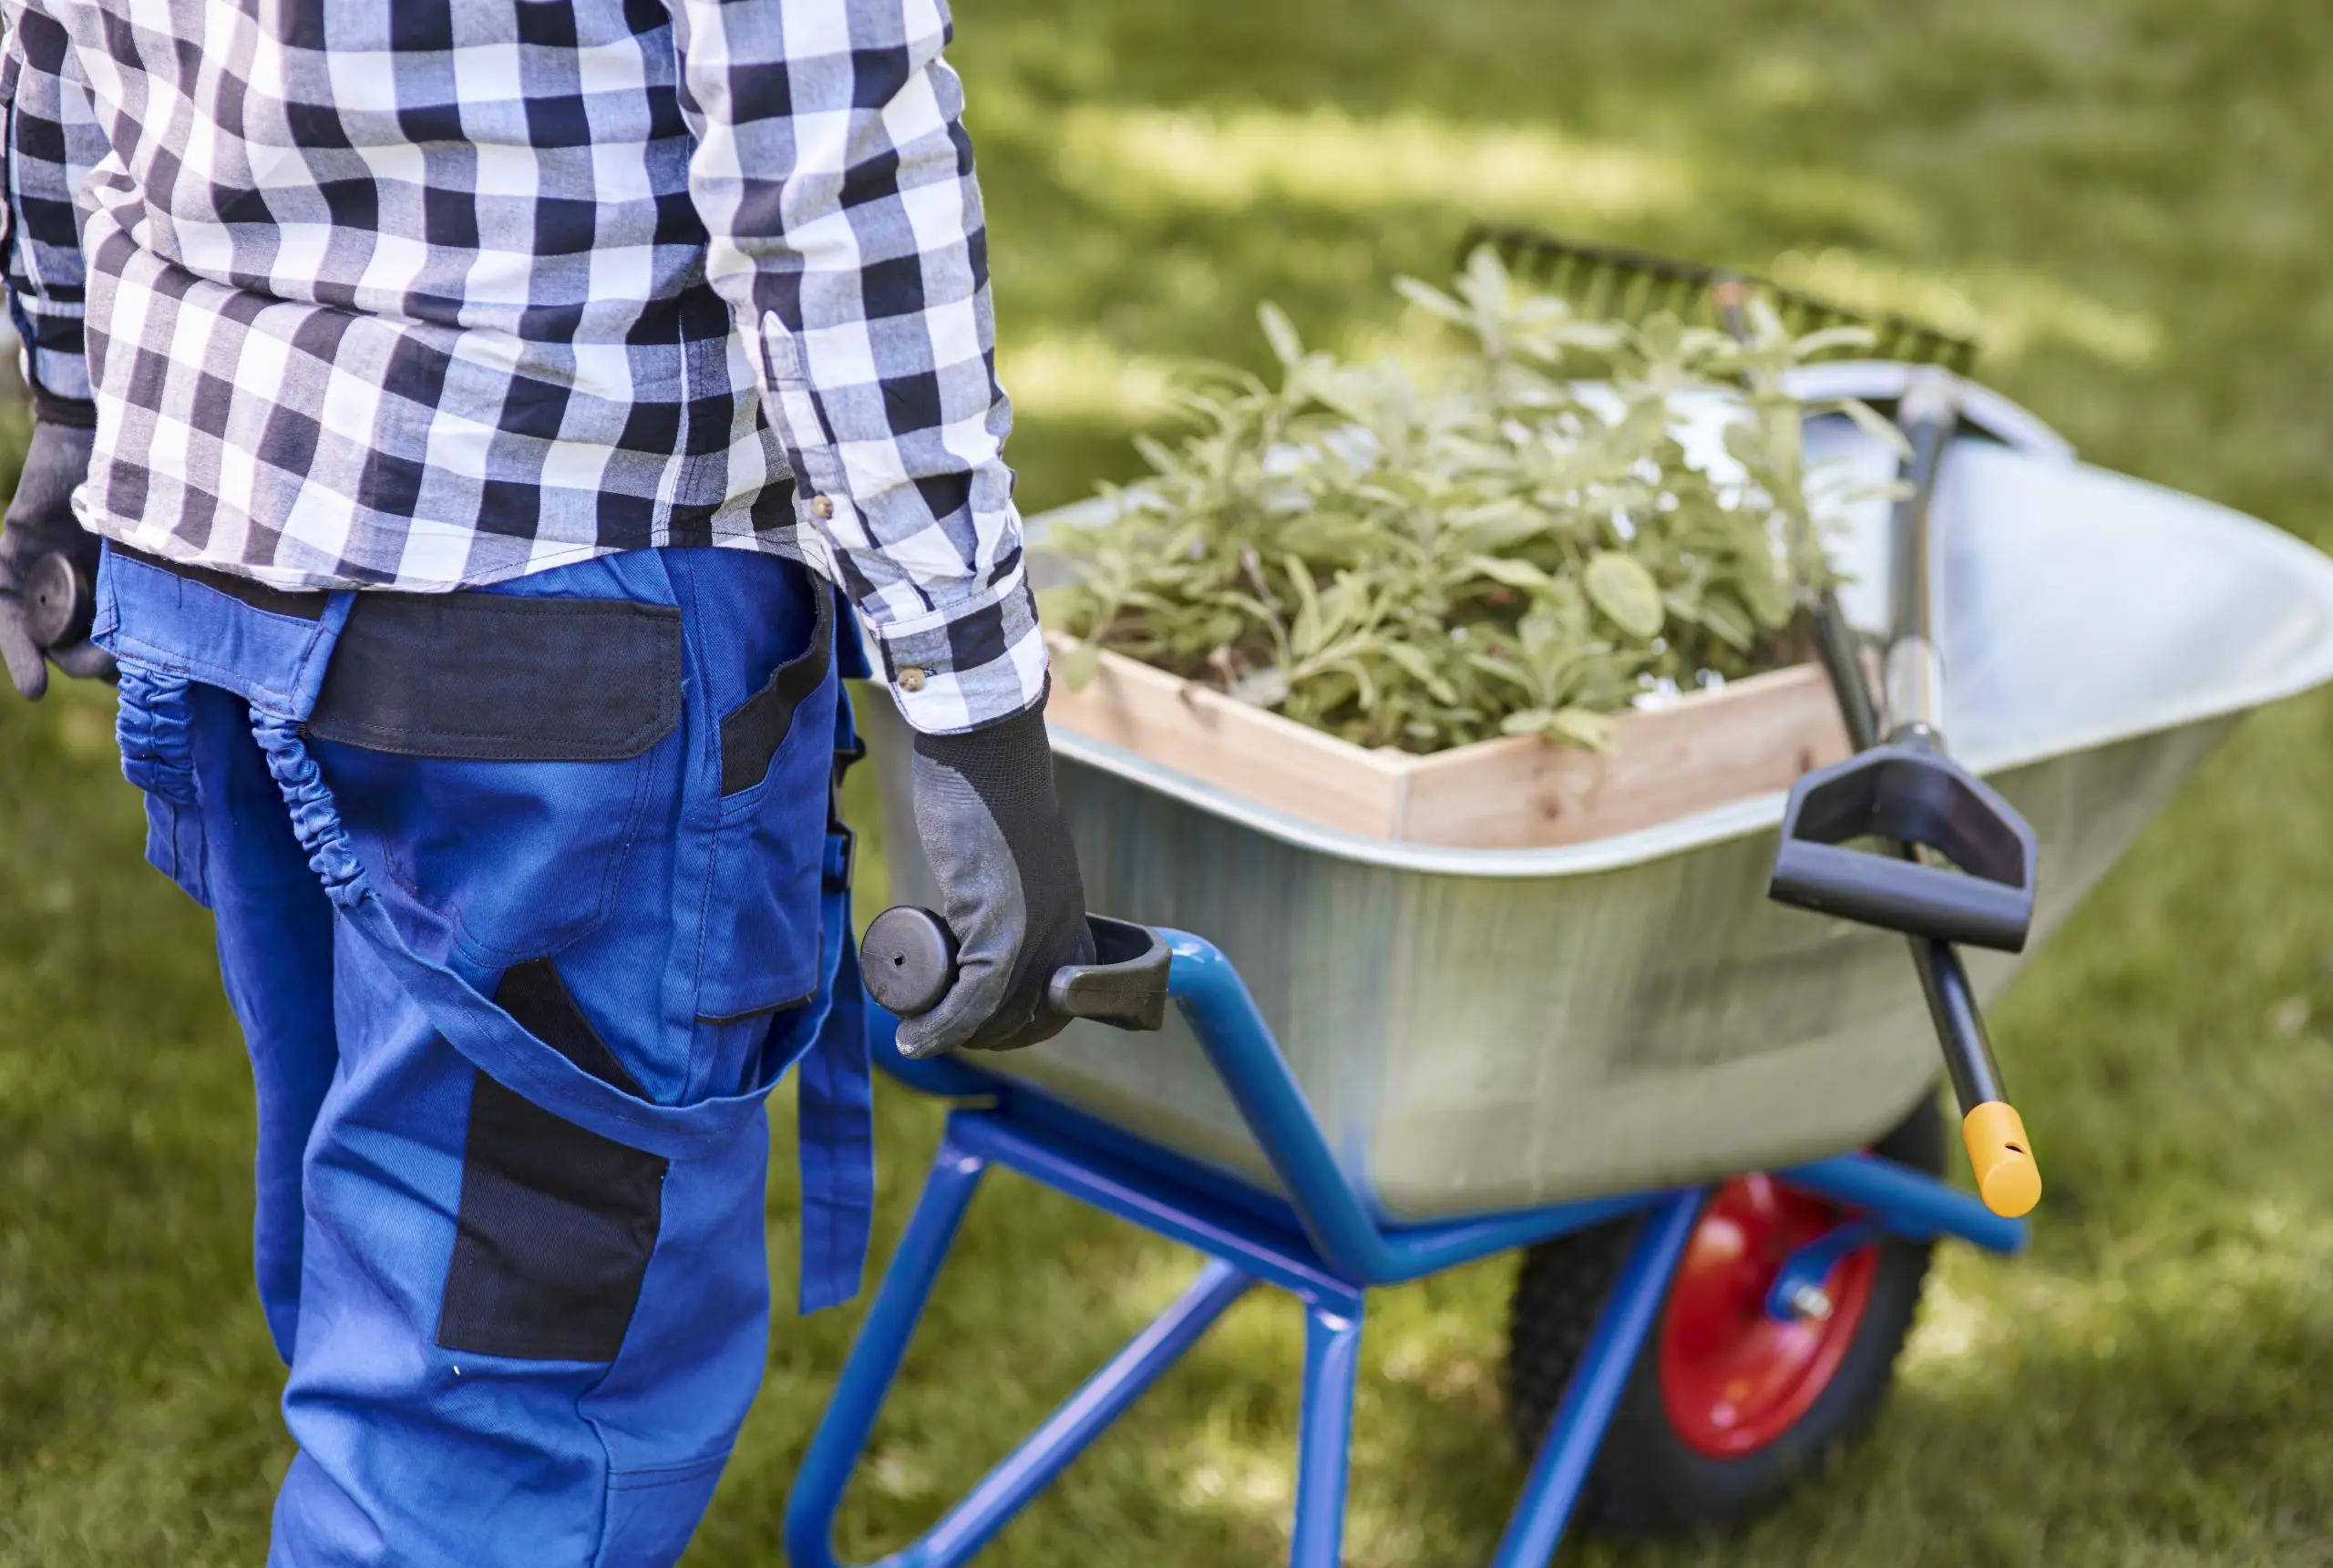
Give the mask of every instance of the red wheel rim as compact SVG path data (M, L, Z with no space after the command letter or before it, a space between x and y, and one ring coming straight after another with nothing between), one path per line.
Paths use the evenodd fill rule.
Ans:
M1766 1312L1767 1295L1791 1254L1847 1221L1846 1212L1761 1173L1734 1178L1717 1189L1701 1215L1675 1276L1660 1334L1659 1371L1662 1399L1671 1426L1687 1447L1712 1458L1737 1458L1773 1443L1802 1419L1829 1385L1861 1325L1877 1268L1879 1249L1876 1243L1849 1253L1834 1266L1824 1286L1834 1307L1828 1317L1778 1321Z

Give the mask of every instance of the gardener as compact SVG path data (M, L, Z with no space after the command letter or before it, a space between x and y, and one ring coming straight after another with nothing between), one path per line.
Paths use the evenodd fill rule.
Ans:
M47 674L118 672L124 768L147 794L149 858L214 912L223 979L250 1045L259 1102L257 1273L300 1451L282 1486L272 1561L283 1563L663 1564L691 1536L759 1379L766 1334L764 1096L800 1062L806 1309L856 1289L869 1200L865 1041L842 897L848 838L830 824L830 779L853 747L838 685L868 627L914 730L916 817L965 961L940 1008L900 1030L910 1052L1024 1045L1053 1031L1043 980L1091 950L1041 718L1047 677L1002 447L1011 414L995 379L982 215L937 0L318 0L259 6L221 0L6 0L6 274L37 422L0 549L0 651L27 699ZM94 623L72 616L76 570L94 576Z

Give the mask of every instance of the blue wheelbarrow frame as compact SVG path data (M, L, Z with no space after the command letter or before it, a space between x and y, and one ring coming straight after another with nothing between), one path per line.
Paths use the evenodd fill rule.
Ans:
M1234 1302L1257 1284L1277 1286L1302 1302L1307 1318L1290 1568L1335 1568L1341 1560L1351 1420L1366 1293L1640 1211L1647 1216L1572 1379L1494 1558L1495 1568L1542 1568L1556 1549L1695 1225L1706 1190L1697 1187L1639 1193L1434 1224L1386 1225L1346 1176L1235 966L1203 938L1162 929L1172 953L1169 989L1278 1178L1284 1195L1269 1194L955 1059L907 1061L879 1027L875 1056L895 1078L933 1095L985 1102L951 1112L929 1176L797 1478L786 1520L786 1546L794 1568L836 1568L832 1522L969 1204L988 1170L999 1164L1208 1255L1197 1279L919 1539L879 1561L879 1568L950 1568L966 1563L1192 1347ZM1847 1253L1882 1231L1918 1241L1953 1236L2001 1254L2022 1249L2027 1229L1940 1181L1876 1156L1848 1153L1775 1173L1783 1181L1862 1214L1788 1258L1767 1299L1780 1318Z

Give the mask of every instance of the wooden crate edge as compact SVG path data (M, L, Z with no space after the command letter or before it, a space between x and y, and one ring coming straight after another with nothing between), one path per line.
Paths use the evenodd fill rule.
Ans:
M1365 748L1119 654L1104 651L1094 681L1076 692L1056 679L1048 707L1049 723L1304 820L1374 837L1458 847L1543 847L1609 836L1782 787L1804 771L1845 755L1845 742L1822 671L1813 664L1791 666L1681 697L1672 704L1619 715L1619 753L1604 755L1560 747L1532 737L1497 737L1427 756ZM1068 640L1047 635L1057 655Z
M1075 692L1057 678L1048 701L1048 723L1130 752L1204 783L1323 825L1384 838L1396 836L1407 780L1409 758L1378 753L1106 650L1095 678ZM1054 634L1049 638L1058 654L1064 642Z

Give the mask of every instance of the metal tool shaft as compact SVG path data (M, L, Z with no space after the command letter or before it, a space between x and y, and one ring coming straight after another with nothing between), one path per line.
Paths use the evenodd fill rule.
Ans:
M1898 420L1911 444L1907 493L1896 500L1892 528L1891 634L1884 662L1885 725L1887 741L1944 752L1944 667L1938 644L1942 566L1933 513L1945 453L1958 424L1958 405L1951 377L1933 369L1913 377L1898 407ZM1958 1102L1965 1115L1984 1102L2007 1101L2002 1076L1958 952L1950 944L1913 937L1909 943ZM1901 844L1894 851L1907 859L1917 858L1917 850Z
M1898 417L1912 445L1908 492L1896 502L1892 528L1891 631L1883 671L1886 730L1890 741L1925 738L1940 751L1943 747L1944 671L1939 644L1937 596L1943 577L1932 513L1944 453L1957 425L1958 409L1949 376L1932 370L1914 377L1902 398Z
M1879 712L1873 699L1857 638L1842 612L1835 589L1824 589L1812 608L1812 624L1818 656L1829 679L1852 749L1859 753L1878 744L1881 738Z
M2008 1100L1980 1009L1958 951L1951 944L1914 937L1908 942L1929 1010L1941 1041L1948 1043L1942 1053L1957 1102L1965 1113L1981 1104Z

